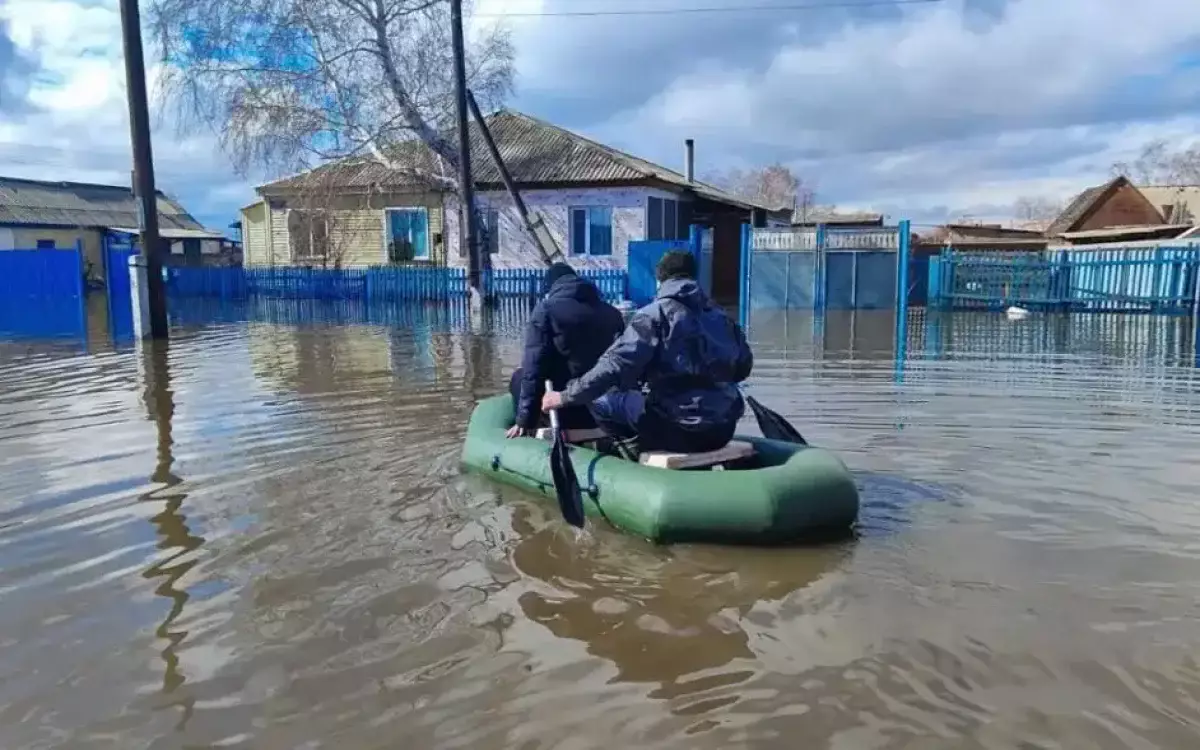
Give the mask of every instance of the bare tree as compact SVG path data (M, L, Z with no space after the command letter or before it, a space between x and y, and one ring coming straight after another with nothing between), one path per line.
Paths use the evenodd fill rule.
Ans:
M149 0L146 15L164 64L162 95L180 108L184 125L211 127L242 174L257 166L273 173L298 170L331 160L364 155L391 170L417 172L439 179L446 187L455 187L457 162L451 32L448 4L440 0ZM483 106L494 106L512 90L514 50L506 29L491 25L468 39L467 81ZM424 143L433 154L428 165L397 157L397 145L416 140Z
M1133 161L1113 163L1112 170L1113 175L1124 175L1137 185L1200 185L1200 144L1185 146L1175 146L1164 139L1155 139L1146 143Z
M785 165L778 163L751 170L733 169L716 174L709 178L712 182L731 192L757 204L772 208L791 208L803 210L812 209L816 192L809 187Z
M1045 231L1062 212L1064 207L1061 201L1043 196L1020 196L1014 201L1012 209L1013 218L1018 228Z

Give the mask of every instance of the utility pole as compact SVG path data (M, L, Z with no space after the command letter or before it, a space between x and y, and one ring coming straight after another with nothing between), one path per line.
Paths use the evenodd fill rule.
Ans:
M460 252L464 242L468 260L468 285L473 304L482 302L480 249L478 241L478 224L475 209L474 190L469 141L467 91L465 64L465 49L463 27L462 0L450 0L454 65L456 114L458 133L460 200Z
M147 288L149 301L150 333L153 339L166 339L168 335L166 298L162 273L163 263L158 221L157 202L150 135L148 101L138 0L120 0L120 9L135 182L135 199L137 203L141 245L147 267Z

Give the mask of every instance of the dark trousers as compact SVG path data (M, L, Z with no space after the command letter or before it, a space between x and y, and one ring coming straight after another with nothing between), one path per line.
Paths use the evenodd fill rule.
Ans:
M591 406L591 410L600 427L609 435L624 440L635 440L640 452L660 451L682 453L701 453L721 449L732 439L736 429L736 423L712 425L700 430L682 428L654 411L647 411L645 397L641 391L613 391L599 397Z
M585 406L568 406L559 411L560 425L565 429L577 430L582 429L594 429L597 425L589 409ZM521 380L523 376L523 368L518 367L512 374L509 387L514 403L514 407L519 404L521 392ZM538 427L549 427L549 415L541 411L541 398L544 388L538 387L534 407L539 413Z

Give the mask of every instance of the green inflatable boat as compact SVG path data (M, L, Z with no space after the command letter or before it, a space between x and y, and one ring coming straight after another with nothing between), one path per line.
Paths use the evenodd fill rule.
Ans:
M843 462L831 452L819 448L739 435L724 451L707 454L648 454L638 463L600 453L584 445L571 446L571 459L583 490L584 507L588 516L605 519L617 528L659 543L693 542L770 545L783 544L848 533L858 516L859 500L856 484ZM515 418L512 396L503 394L481 400L471 416L462 453L462 465L469 471L555 499L549 461L551 441L537 437L506 439L504 434Z

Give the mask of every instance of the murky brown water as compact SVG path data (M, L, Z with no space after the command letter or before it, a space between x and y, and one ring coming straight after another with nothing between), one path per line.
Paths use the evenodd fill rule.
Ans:
M768 551L654 547L599 527L577 542L547 504L457 473L459 438L475 399L499 389L518 357L519 320L479 334L418 317L323 327L282 322L299 313L269 306L180 330L167 351L114 347L94 331L87 345L0 344L0 747L143 748L837 748L1192 748L1200 725L1200 415L1196 376L1174 323L1087 318L1051 323L965 316L913 323L909 359L901 372L894 364L890 314L830 317L822 331L801 317L755 320L755 394L794 421L810 440L838 450L859 475L866 502L860 539L821 549ZM343 309L337 319L372 317Z

